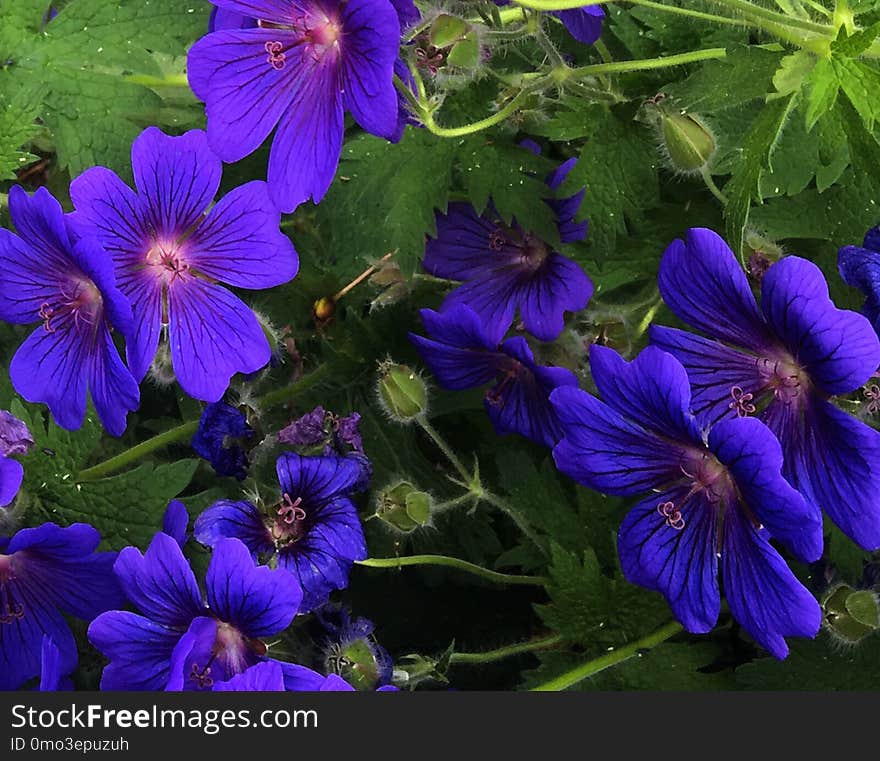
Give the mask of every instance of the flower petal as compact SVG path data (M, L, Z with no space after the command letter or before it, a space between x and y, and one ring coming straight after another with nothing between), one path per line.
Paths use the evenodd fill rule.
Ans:
M745 274L728 245L713 231L703 228L690 228L687 233L687 241L675 240L666 250L661 261L658 279L659 288L664 301L680 319L701 331L729 342L755 350L760 350L772 342L758 309Z
M271 203L266 182L254 181L235 188L217 203L187 241L185 257L188 264L211 278L233 286L252 289L270 288L290 281L297 275L299 260L291 240L279 230L280 214Z
M684 452L681 447L635 425L621 416L619 412L578 388L561 386L551 394L550 399L561 422L564 436L553 450L554 459L560 471L582 484L599 491L616 495L635 495L660 486L681 475L680 466Z
M223 10L230 11L251 18L282 24L289 24L293 21L301 3L294 0L212 0L212 4Z
M223 539L215 546L206 577L206 590L211 610L222 620L234 626L248 637L267 637L278 633L288 626L298 610L303 594L290 581L286 573L263 566L256 566L247 547L238 539Z
M765 421L781 442L786 457L784 474L788 481L801 492L807 501L819 509L824 509L845 534L866 550L880 549L880 444L880 433L823 399L812 399L803 412L772 402L765 414Z
M875 250L854 246L847 246L840 250L838 258L838 265L840 273L845 282L861 291L866 297L862 310L871 322L876 332L880 332L880 254Z
M639 503L628 513L619 530L618 547L623 573L629 581L663 593L675 615L688 632L703 633L713 629L720 610L720 595L717 577L716 537L717 527L716 509L698 495L683 503L687 490L683 487L672 491L653 495ZM668 525L668 519L658 511L658 505L668 501L677 505L684 523L682 529Z
M145 212L159 239L176 240L197 223L214 198L219 188L222 171L221 161L209 147L206 134L200 130L192 130L179 137L168 136L156 127L148 127L135 140L132 146L132 168L136 187L141 197Z
M761 305L768 322L807 371L811 379L829 395L849 392L862 385L880 366L880 340L867 319L856 313L836 308L830 298L824 275L814 263L794 256L788 256L771 266L762 280Z
M673 440L700 444L702 440L698 425L690 412L691 398L690 384L684 367L671 355L655 347L646 347L632 362L627 362L613 349L594 344L590 350L590 362L594 380L600 393L607 404L625 417L643 427Z
M194 277L172 284L168 291L169 321L169 337L173 367L180 385L190 396L208 402L216 402L224 395L233 374L254 372L266 365L271 357L271 351L265 335L252 311L239 299L224 288Z
M127 412L138 410L140 399L139 386L119 356L109 331L103 325L94 337L95 342L88 364L90 394L103 427L113 436L121 436L127 425Z
M199 515L194 524L194 537L202 544L213 547L226 538L235 538L241 540L254 555L261 553L273 551L274 547L259 510L251 503L242 501L221 500L213 504Z
M768 530L772 537L781 541L803 562L814 562L822 556L823 544L821 512L813 505L808 505L800 494L782 477L783 457L781 445L766 425L756 418L740 418L722 421L713 427L709 434L709 447L721 463L725 465L735 481L737 488L749 510Z
M564 327L564 315L566 311L576 312L585 308L594 290L592 281L577 263L559 254L551 253L541 267L530 275L521 275L519 288L516 297L526 329L539 340L552 341L560 335Z
M285 689L288 691L318 691L327 678L313 670L297 664L282 662L278 662L282 670L284 677Z
M307 511L317 509L339 496L348 496L362 481L362 464L355 458L332 455L316 456L304 456L294 452L283 452L276 461L276 470L282 492L294 499L301 497Z
M599 6L590 6L583 8L574 8L551 13L559 18L565 27L574 38L582 43L592 45L601 36L604 11Z
M734 617L755 640L777 658L783 659L789 653L784 636L815 637L821 622L821 610L816 600L799 582L774 548L770 545L768 532L754 528L739 510L729 510L726 516L722 554L723 577L726 598Z
M163 518L162 532L172 537L182 549L186 543L187 539L187 530L189 522L189 516L185 506L180 500L171 500L169 503Z
M395 8L384 0L349 0L343 7L342 16L343 40L341 44L343 103L361 127L372 134L391 139L396 129L397 123L398 101L392 77L394 64L399 52L400 26Z
M728 346L712 339L706 338L678 329L652 325L648 331L652 344L674 356L686 369L692 394L691 408L698 421L704 426L708 427L723 418L735 415L734 389L739 388L743 394L752 394L751 399L756 399L766 383L759 373L759 358Z
M276 661L268 660L252 666L242 673L234 676L226 681L216 681L213 686L213 691L233 691L268 692L285 691L284 674L280 664Z
M181 632L170 629L141 616L127 611L116 610L99 615L89 626L88 639L111 662L103 669L100 688L105 691L153 691L165 689L169 676L170 659L175 646L181 637Z
M317 60L307 53L304 45L288 52L287 69L291 69L298 85L293 91L293 99L281 118L270 152L267 178L273 203L283 212L292 212L297 206L310 198L317 204L321 201L333 180L340 156L344 126L343 105L337 66L330 54Z
M238 31L218 31L201 38L188 51L187 72L190 85L197 96L206 103L208 141L212 148L225 163L237 161L255 151L271 132L291 103L297 88L297 73L289 62L279 69L270 64L266 46L279 41L287 51L297 40L290 32L272 29L249 29Z
M22 464L15 460L4 457L0 457L0 507L4 507L8 505L12 502L19 490L23 481L24 471Z
M127 547L120 552L115 564L114 570L128 598L142 613L155 622L171 627L182 628L188 626L194 617L202 615L205 609L194 574L177 541L167 534L160 532L155 535L148 548L143 555L136 547Z

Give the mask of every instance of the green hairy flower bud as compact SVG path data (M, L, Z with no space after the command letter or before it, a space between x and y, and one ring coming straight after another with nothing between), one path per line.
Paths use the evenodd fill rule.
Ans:
M408 366L387 362L380 366L378 389L379 399L384 409L391 418L400 422L409 422L426 411L427 407L427 390L424 382L415 371Z
M431 498L429 494L418 490L410 482L402 481L387 488L380 492L375 516L396 530L405 533L409 533L429 524L431 516Z
M671 111L664 109L661 113L661 137L667 154L673 168L684 173L695 173L709 165L717 147L714 135L709 127L698 117L690 114Z
M880 605L876 594L869 590L856 590L843 584L831 591L823 602L824 617L827 628L836 639L851 644L857 643L880 628Z
M473 28L463 19L447 14L441 14L435 19L430 28L428 37L431 44L438 48L445 48L453 45L464 38Z

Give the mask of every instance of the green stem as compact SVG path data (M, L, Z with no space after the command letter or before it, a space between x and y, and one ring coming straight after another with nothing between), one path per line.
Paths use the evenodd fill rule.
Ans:
M462 126L449 128L438 125L434 119L433 114L425 108L422 114L422 119L426 128L434 134L447 138L459 137L485 130L502 122L514 113L520 106L522 101L528 93L528 89L523 89L505 106L495 113L481 120Z
M718 187L714 181L708 168L705 164L700 171L701 176L706 186L713 195L726 207L728 200L726 196Z
M170 74L163 77L157 77L149 75L139 74L125 74L122 78L129 82L149 87L189 87L187 75L183 74Z
M677 622L673 621L649 635L618 649L608 652L532 689L536 691L559 691L564 690L606 669L619 664L636 655L641 651L655 647L682 631L683 627Z
M483 490L480 497L489 504L505 513L514 523L525 536L529 538L536 547L546 554L543 544L539 535L533 530L524 516L503 499L493 493Z
M100 479L158 450L191 437L198 430L199 420L189 421L150 438L106 460L79 472L76 481L81 482ZM298 381L269 393L259 400L260 405L266 409L290 400L295 396L311 389L328 375L331 364L327 363L321 366Z
M464 481L466 487L471 488L475 487L473 474L469 472L455 453L424 415L420 415L415 418L417 423L422 429L427 434L446 457Z
M480 653L467 653L453 652L449 660L449 664L478 664L494 662L505 658L527 653L553 648L564 641L560 635L554 635L545 638L503 647Z
M712 59L724 59L727 54L726 48L710 48L678 54L647 59L592 64L581 67L571 69L567 72L569 77L589 76L607 73L624 73L638 71L652 70Z
M826 35L830 34L831 28L827 25L783 14L752 3L747 0L712 0L717 4L726 6L754 19L762 19L783 27L791 27Z
M743 19L735 19L714 14L708 12L693 10L676 6L670 6L651 0L626 0L631 4L646 7L675 15L680 15L694 18L719 24L743 26L748 23Z
M508 574L497 572L455 557L425 554L394 558L370 558L360 561L355 561L357 565L374 568L398 568L406 566L426 565L443 566L452 568L473 574L493 583L509 585L546 586L549 580L544 577Z

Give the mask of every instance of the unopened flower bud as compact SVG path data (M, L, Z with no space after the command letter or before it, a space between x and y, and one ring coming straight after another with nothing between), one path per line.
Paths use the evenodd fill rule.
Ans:
M324 323L331 319L334 314L336 305L334 300L329 297L322 297L314 302L312 313L313 319L318 323Z
M387 362L380 365L378 389L380 402L387 413L391 418L400 422L409 422L426 411L427 407L427 390L424 382L415 371L408 366Z
M673 169L686 174L698 172L710 164L716 150L716 141L713 133L703 120L697 116L668 109L663 107L660 111L660 126L662 142Z
M825 599L823 603L824 617L827 628L837 639L853 645L880 628L880 605L876 594L869 590L855 590L845 584L834 589Z
M475 31L473 31L452 46L447 57L447 65L455 68L472 70L477 68L481 62L480 47L479 40Z
M409 533L429 524L431 516L431 498L429 494L418 490L409 482L401 481L380 492L375 515L394 529L404 533Z

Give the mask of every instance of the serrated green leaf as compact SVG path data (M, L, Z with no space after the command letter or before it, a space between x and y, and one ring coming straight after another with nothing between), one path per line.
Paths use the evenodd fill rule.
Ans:
M586 189L580 216L590 220L588 242L605 257L614 258L617 238L628 233L628 223L638 224L646 211L659 203L658 171L658 153L650 132L642 125L633 121L625 121L607 111L597 125L593 137L585 143L577 162L558 191L560 197L573 194L582 188Z
M873 130L874 125L880 114L880 71L873 65L865 62L846 59L831 59L840 85L844 91L869 130Z
M835 69L830 60L820 59L804 82L807 89L807 106L805 114L806 127L809 132L819 119L834 107L839 91L839 83Z
M22 87L4 72L0 71L0 180L10 180L15 178L15 172L38 158L23 148L41 132L41 127L34 123L40 112L40 105L44 96L45 89L40 83L30 82Z
M846 36L846 30L844 26L841 26L838 38L831 43L831 50L834 55L852 58L858 57L868 50L868 49L880 34L880 21L860 30L850 36Z
M741 160L725 188L728 199L725 214L727 225L728 241L738 255L742 251L744 231L749 219L750 209L753 201L761 201L760 190L760 182L763 172L770 167L771 157L779 139L780 133L788 116L797 102L797 92L787 97L768 102L763 108L743 141Z
M593 551L588 549L581 558L553 544L549 574L551 581L547 589L551 601L549 605L536 606L539 615L546 625L561 635L566 641L592 647L606 647L628 641L657 628L670 618L669 610L661 596L630 584L620 577L610 577L604 574Z

